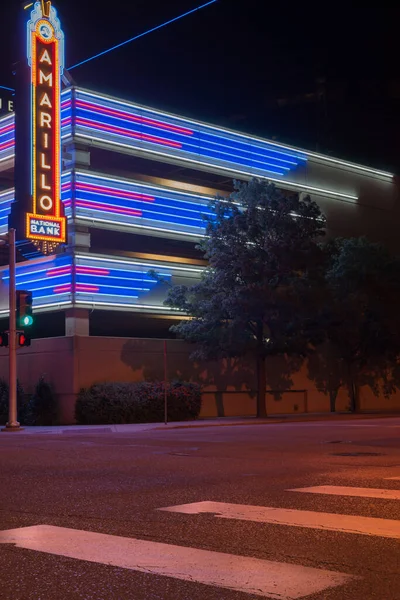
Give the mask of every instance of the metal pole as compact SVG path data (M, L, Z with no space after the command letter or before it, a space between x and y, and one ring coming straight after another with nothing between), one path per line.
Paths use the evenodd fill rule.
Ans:
M167 388L167 349L166 340L164 340L164 417L165 425L167 425L168 419L168 409Z
M6 426L6 430L20 430L20 424L17 420L17 366L16 343L16 283L15 274L16 264L15 241L16 229L10 229L9 232L9 318L9 420Z

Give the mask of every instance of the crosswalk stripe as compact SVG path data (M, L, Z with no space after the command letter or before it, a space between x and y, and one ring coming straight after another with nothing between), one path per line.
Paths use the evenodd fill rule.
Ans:
M343 496L374 498L393 500L400 500L400 490L393 490L374 488L348 487L346 486L334 486L327 485L323 486L319 486L300 488L285 490L290 491L305 493L321 494Z
M219 502L204 501L196 503L175 506L159 509L163 511L195 515L203 513L210 513L219 518L249 521L322 530L327 530L345 533L388 538L400 539L400 521L385 519L301 510L234 504Z
M8 530L0 532L0 543L13 543L18 547L127 569L225 588L279 600L292 600L320 592L328 588L342 585L355 578L350 575L321 569L217 552L117 536L46 525L39 525L24 528Z

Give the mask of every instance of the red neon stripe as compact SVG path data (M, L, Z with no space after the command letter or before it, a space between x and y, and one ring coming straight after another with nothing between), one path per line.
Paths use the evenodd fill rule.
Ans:
M118 127L95 123L87 119L77 118L75 123L82 125L90 127L93 129L97 129L107 131L128 137L133 137L133 138L173 147L178 148L182 148L182 144L177 142L170 141L165 139L150 135L144 134L140 134Z
M89 191L104 193L108 195L113 195L121 197L131 198L146 201L155 202L155 197L151 196L145 194L127 191L121 191L114 188L101 186L97 185L92 185L83 183L79 183L75 186L78 190Z
M68 285L60 286L56 286L53 290L54 294L55 293L72 292L71 284Z
M76 202L76 206L79 206L88 208L92 208L95 210L101 210L105 212L115 212L120 214L124 214L128 215L142 217L142 211L138 210L125 208L115 207L105 204L83 200L78 200L77 198Z
M69 266L67 267L61 267L49 270L46 274L49 277L61 275L71 273L71 267Z
M97 268L85 267L77 266L75 271L79 274L96 274L102 276L106 276L110 274L110 271L106 269L102 268Z
M102 114L113 115L124 119L146 124L186 135L193 135L195 131L182 127L173 125L142 116L137 116L127 112L108 108L90 103L79 99L76 103L76 107L87 108Z

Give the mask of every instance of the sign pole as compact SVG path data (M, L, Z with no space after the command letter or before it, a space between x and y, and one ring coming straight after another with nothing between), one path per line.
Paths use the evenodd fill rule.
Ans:
M3 431L16 431L21 430L20 424L17 420L17 370L16 337L16 272L16 256L15 243L16 229L10 229L8 237L9 241L9 419Z
M168 419L168 405L167 384L167 348L166 341L164 338L164 417L165 425L167 425Z

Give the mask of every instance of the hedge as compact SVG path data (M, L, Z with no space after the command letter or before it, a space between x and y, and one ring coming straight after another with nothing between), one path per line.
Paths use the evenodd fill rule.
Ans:
M138 383L101 383L93 385L80 391L75 406L75 419L78 424L111 424L161 422L164 420L164 384L160 382L142 382ZM173 382L167 384L168 420L173 421L189 420L198 417L201 406L201 388L198 384L183 382Z

